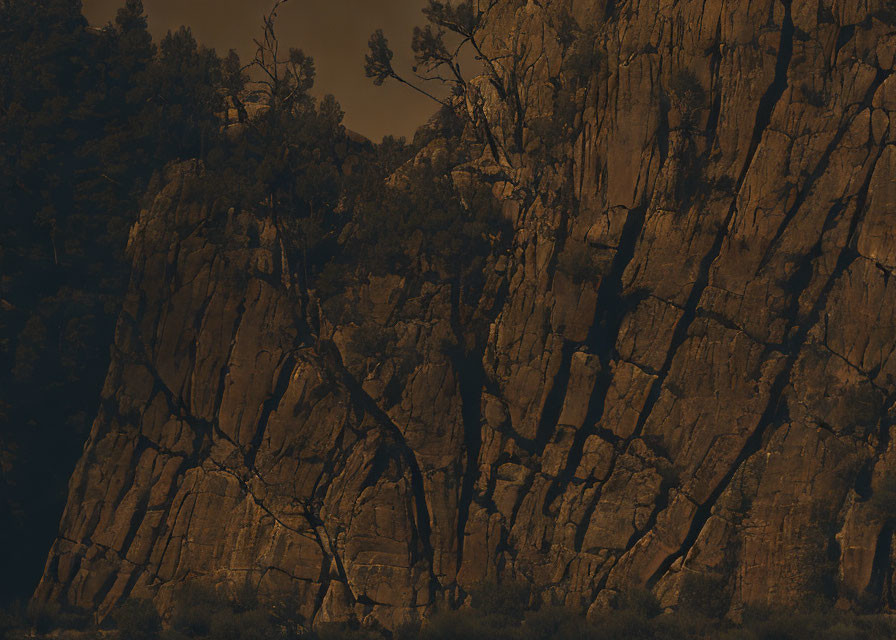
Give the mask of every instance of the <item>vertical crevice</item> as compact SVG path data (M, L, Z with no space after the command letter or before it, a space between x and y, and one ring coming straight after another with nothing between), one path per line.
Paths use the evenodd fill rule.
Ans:
M585 441L591 435L597 432L595 426L603 413L606 397L611 381L609 364L615 353L615 344L624 318L642 298L642 292L636 292L629 296L623 296L623 279L626 269L633 259L646 219L647 206L643 205L630 211L624 224L619 243L608 273L598 291L595 314L585 344L589 351L598 357L601 368L591 393L583 427L577 430L564 467L552 482L546 494L543 511L548 516L551 506L571 480L581 460Z
M630 440L639 436L649 416L657 402L676 355L687 338L690 327L696 318L700 300L709 282L711 267L720 254L731 222L737 210L736 195L724 220L717 230L712 246L700 262L697 276L683 309L683 313L675 327L664 362L651 386L644 408L641 412ZM735 194L740 191L764 133L770 123L773 110L787 88L787 72L792 55L792 44L794 29L790 11L790 0L781 0L785 10L774 80L760 100L753 134L749 151L736 185Z
M318 579L319 583L312 611L311 620L312 624L321 610L325 598L330 586L329 567L328 562L329 558L325 553L321 558L321 565ZM320 541L316 539L320 546Z
M700 262L697 277L684 306L682 315L675 327L664 362L651 386L647 399L631 436L627 439L627 443L640 436L647 421L657 403L676 356L687 339L690 327L696 318L700 300L709 283L711 267L721 253L731 223L737 211L737 196L735 195L724 220L717 230L712 246ZM754 128L749 149L736 184L735 194L740 192L765 131L769 126L775 107L782 97L788 85L787 74L793 53L793 38L795 30L791 14L791 0L780 0L785 10L773 81L759 101ZM700 506L685 540L685 547L689 549L703 525L696 524L709 518L709 511L717 498L714 491L713 497L704 505ZM750 449L761 440L763 430L760 425L750 437L725 481L719 484L716 489L720 494ZM631 550L650 529L644 529L630 540L627 549ZM671 562L662 565L648 583L653 582L667 570ZM789 369L788 376L781 381L776 379L776 385L781 384L779 394L789 377ZM659 514L655 511L651 517L655 519ZM773 394L773 403L778 394Z
M676 560L686 557L712 513L713 508L738 471L749 458L760 450L768 426L772 424L779 410L783 392L789 381L790 367L786 367L776 377L770 393L770 400L763 414L726 474L703 504L698 505L681 546L675 553L670 554L647 581L648 589L656 584Z
M888 595L886 588L891 577L892 542L894 533L893 525L886 525L882 530L877 538L873 560L871 576L867 591L874 596L877 605L892 605L886 600Z
M736 193L740 190L765 131L770 123L774 108L783 95L788 85L787 74L793 54L793 41L795 29L791 13L791 0L781 0L785 13L782 25L773 81L761 98L758 104L756 119L749 149L743 166L737 181Z
M335 543L328 533L324 524L319 515L306 504L304 508L304 515L307 522L311 525L315 539L323 554L323 558L328 560L335 565L340 582L345 584L353 604L357 599L349 583L345 568ZM326 581L322 583L322 589L325 584L328 589L332 581L329 576L329 567L322 567L322 574L326 574ZM321 599L326 595L324 590Z
M339 376L341 384L349 393L354 405L363 409L396 444L398 454L408 470L414 506L417 536L429 566L430 580L430 596L434 599L434 594L441 586L434 572L434 551L431 540L431 523L422 473L414 451L406 441L400 429L364 390L343 364L338 348L331 342L322 340L319 344L322 355Z
M485 374L482 363L482 355L478 349L467 354L460 318L460 286L454 283L451 288L451 312L450 319L456 347L448 353L457 377L458 392L461 400L461 414L464 436L464 465L458 502L457 525L457 547L456 570L460 571L463 559L463 550L466 526L475 491L475 484L479 474L478 462L482 439L481 426L481 407L482 393L485 382Z
M718 131L718 125L721 114L722 98L722 92L719 86L719 75L722 59L722 55L719 43L722 41L722 23L720 15L716 30L714 47L710 59L710 76L713 82L709 88L712 99L705 132L706 140L706 151L708 155L712 152Z
M598 486L595 490L595 492L588 504L581 522L577 526L574 538L573 547L577 553L582 551L585 536L594 513L600 500L602 493L602 486ZM612 465L615 469L615 458Z
M746 461L760 451L771 427L777 423L787 422L786 400L784 394L790 381L793 368L813 326L818 322L835 285L859 256L852 247L864 214L871 181L878 161L885 147L881 147L877 157L869 170L864 183L856 198L855 208L846 241L840 252L836 265L824 285L810 312L803 323L794 315L789 338L785 344L786 361L772 383L769 393L769 400L753 431L746 441L728 472L703 504L699 505L688 532L680 549L668 557L650 579L649 584L655 584L677 559L686 557L709 518L715 505L736 474Z
M231 331L231 340L219 374L217 389L214 398L214 406L212 410L212 416L217 417L223 397L225 389L227 376L230 371L230 364L234 350L236 346L237 338L242 321L245 314L245 298L242 297L237 307L234 321Z
M481 362L474 364L467 358L463 358L455 364L458 377L458 385L462 403L461 407L464 431L464 445L465 461L458 506L457 537L457 570L462 565L464 539L466 526L475 491L475 484L479 475L478 460L481 447L481 400L483 373Z
M847 133L854 118L847 116L824 151L820 156L820 160L806 180L804 186L799 192L792 206L786 211L784 216L769 244L759 265L758 272L767 266L784 233L804 203L814 185L825 173L836 150ZM889 74L882 69L878 69L876 76L870 85L856 113L871 105L874 96Z
M552 381L551 387L547 395L536 432L535 443L535 449L537 453L542 452L556 430L567 391L571 373L571 366L572 356L576 348L575 343L564 340L561 350L561 362L557 372Z
M282 362L273 391L263 405L256 430L244 455L244 461L247 468L251 470L255 470L255 461L266 431L268 422L273 412L278 409L282 399L286 393L297 361L291 353Z
M118 551L122 559L126 558L128 552L138 532L144 521L149 503L150 491L145 489L138 498L130 517L127 532ZM139 457L134 457L138 465L139 463ZM133 487L133 481L128 484ZM134 463L131 467L137 467ZM123 593L127 594L128 590Z

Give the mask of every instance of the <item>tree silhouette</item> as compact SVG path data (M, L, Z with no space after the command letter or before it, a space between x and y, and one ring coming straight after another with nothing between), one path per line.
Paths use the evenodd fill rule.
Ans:
M499 4L496 0L429 0L423 11L427 23L414 29L412 43L414 57L413 78L403 75L393 67L393 53L383 32L379 29L370 37L364 72L379 86L390 78L410 87L445 107L449 107L461 114L474 138L487 146L495 163L504 169L504 179L529 192L533 185L521 185L515 171L521 165L523 153L545 165L557 163L564 155L556 150L579 135L574 123L582 98L578 91L595 76L601 57L596 47L597 35L591 30L581 28L566 6L535 3L553 32L561 53L562 66L554 70L520 28L501 35L488 26ZM553 114L530 113L533 104L544 103L532 97L544 87L537 77L539 65L544 65L552 86ZM461 59L470 53L480 66L478 79L462 72ZM448 98L438 97L423 87L432 80L449 88ZM491 110L486 111L486 87L492 91ZM531 155L533 144L542 146L535 155Z

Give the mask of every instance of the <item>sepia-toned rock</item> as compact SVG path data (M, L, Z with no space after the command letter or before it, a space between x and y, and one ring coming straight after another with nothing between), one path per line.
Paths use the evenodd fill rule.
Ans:
M132 279L118 328L100 411L69 488L69 502L35 597L106 613L129 595L152 597L164 612L179 585L196 580L234 590L248 581L265 597L294 593L308 623L354 619L391 628L447 604L459 607L476 584L497 579L531 584L542 601L595 612L626 590L646 586L671 608L686 574L722 580L732 616L751 603L795 604L824 585L844 609L870 598L879 609L896 607L894 520L879 507L896 474L896 279L896 132L896 26L881 18L879 0L502 1L490 27L494 51L528 43L531 113L549 108L550 81L563 61L549 11L565 5L596 40L602 60L578 93L580 135L561 150L574 185L570 199L547 187L528 199L507 198L503 210L514 225L511 249L486 261L480 299L465 300L448 284L397 274L370 277L342 293L356 320L346 321L299 294L290 274L288 239L269 217L218 208L197 193L202 171L193 162L171 166L131 233ZM534 172L534 151L509 160L520 177ZM361 345L389 332L390 348L365 351ZM501 111L485 87L485 110ZM524 141L539 148L534 127Z

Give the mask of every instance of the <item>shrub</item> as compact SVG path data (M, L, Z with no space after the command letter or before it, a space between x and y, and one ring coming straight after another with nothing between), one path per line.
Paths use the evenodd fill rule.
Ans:
M362 627L356 624L334 623L328 623L320 626L311 637L317 640L382 640L383 635L374 630Z
M728 594L727 583L724 577L707 574L687 572L683 577L680 594L680 604L683 609L712 619L721 619L728 610L730 602Z
M380 326L373 322L365 322L355 330L351 336L349 343L349 348L354 352L364 357L373 358L379 358L385 355L394 339L394 329Z
M489 581L481 583L471 590L471 604L474 609L490 616L496 616L517 623L521 622L524 613L528 606L530 593L528 585L518 582L507 582L501 583Z
M654 618L662 613L662 609L655 595L650 590L643 588L634 588L624 592L619 596L618 606L620 610L630 612L647 619Z
M393 636L394 640L416 640L421 636L422 625L418 622L408 622L400 624L394 631Z
M858 384L846 388L842 393L842 402L847 418L844 422L843 429L849 434L856 432L867 433L875 428L884 412L884 402L878 391L870 384Z
M162 629L162 620L151 600L147 600L143 598L129 598L112 615L112 622L117 630L117 637L121 640L154 640Z
M60 622L61 614L61 609L58 604L50 602L32 602L29 606L27 612L28 621L38 634L46 634L62 626Z
M589 637L589 627L581 615L567 609L559 607L547 607L527 614L519 636L522 640L579 640Z
M607 613L597 618L595 626L597 630L596 637L602 640L653 640L653 626L649 620L633 611L616 611Z
M261 610L255 610L237 612L230 610L219 611L212 619L208 640L273 640L278 637L277 631L272 624L269 616Z
M499 615L490 615L478 610L463 610L439 613L431 617L424 626L420 638L424 640L514 640L519 637L517 628L507 624L507 619Z
M590 24L583 29L575 27L574 32L568 39L569 44L562 62L562 69L564 76L569 78L577 87L583 85L598 74L606 58L605 52L599 48L600 39L595 26Z
M248 580L245 580L235 592L231 601L231 606L235 612L246 612L258 610L259 604L257 591Z
M21 602L17 601L5 607L0 610L0 638L8 638L14 630L24 628L26 623L26 612Z
M654 640L690 640L696 638L711 638L715 640L724 630L725 624L686 612L678 612L674 614L661 616L652 621L653 635Z
M596 280L599 274L592 250L589 246L578 243L570 243L564 249L558 259L558 269L568 277L575 284Z
M807 83L803 83L800 88L802 94L807 103L812 106L820 108L820 107L824 107L827 102L827 97L823 91L820 91L811 86Z
M681 116L681 127L686 130L693 130L697 123L697 114L705 106L706 98L706 93L695 73L689 69L683 69L678 71L672 76L669 89L669 97L672 106L678 110Z
M155 640L161 630L161 619L152 602L146 599L128 599L112 614L113 622L117 630L117 637L121 640Z
M885 1L879 10L871 15L873 15L888 25L896 25L896 0L885 0Z
M281 629L285 640L290 640L301 636L307 622L305 616L300 612L303 601L300 591L295 587L282 593L271 603L270 612L274 625Z
M232 597L228 598L209 586L197 583L186 583L175 593L175 605L170 627L162 636L163 640L185 640L189 638L203 638L207 640L286 640L299 637L300 625L295 622L297 603L293 594L287 594L268 611L260 606L256 589L247 581L236 589Z
M883 478L879 484L874 490L869 500L869 505L874 516L888 525L896 524L896 476L892 475L888 475Z
M734 178L728 175L723 175L714 180L710 184L710 189L724 195L733 196L736 186L736 182Z
M227 601L210 587L196 583L185 583L175 595L175 605L171 623L173 629L191 637L206 636L211 632L214 618L220 613L229 608Z

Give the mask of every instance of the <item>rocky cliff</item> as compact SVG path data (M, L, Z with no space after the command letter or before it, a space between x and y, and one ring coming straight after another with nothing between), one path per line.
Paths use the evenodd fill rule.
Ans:
M389 627L445 604L459 605L474 584L496 579L529 583L540 600L584 609L605 607L621 591L644 584L673 607L686 575L714 581L734 612L750 601L794 603L817 592L844 606L896 607L893 501L896 497L896 285L888 282L896 264L896 148L890 114L896 109L896 31L890 6L879 0L575 0L570 9L602 51L601 62L577 93L579 136L563 151L573 193L506 202L514 231L511 249L487 260L478 298L465 300L453 285L403 273L365 278L340 296L355 315L329 314L295 291L286 239L267 218L204 204L189 165L174 167L130 234L133 274L96 423L70 485L69 501L36 596L106 613L128 594L151 595L164 607L179 584L193 579L236 587L248 581L266 595L294 594L307 621L359 619ZM559 57L546 3L505 1L496 22L493 48L527 45L535 106ZM529 166L525 153L514 161L523 174ZM384 348L361 347L388 335Z

